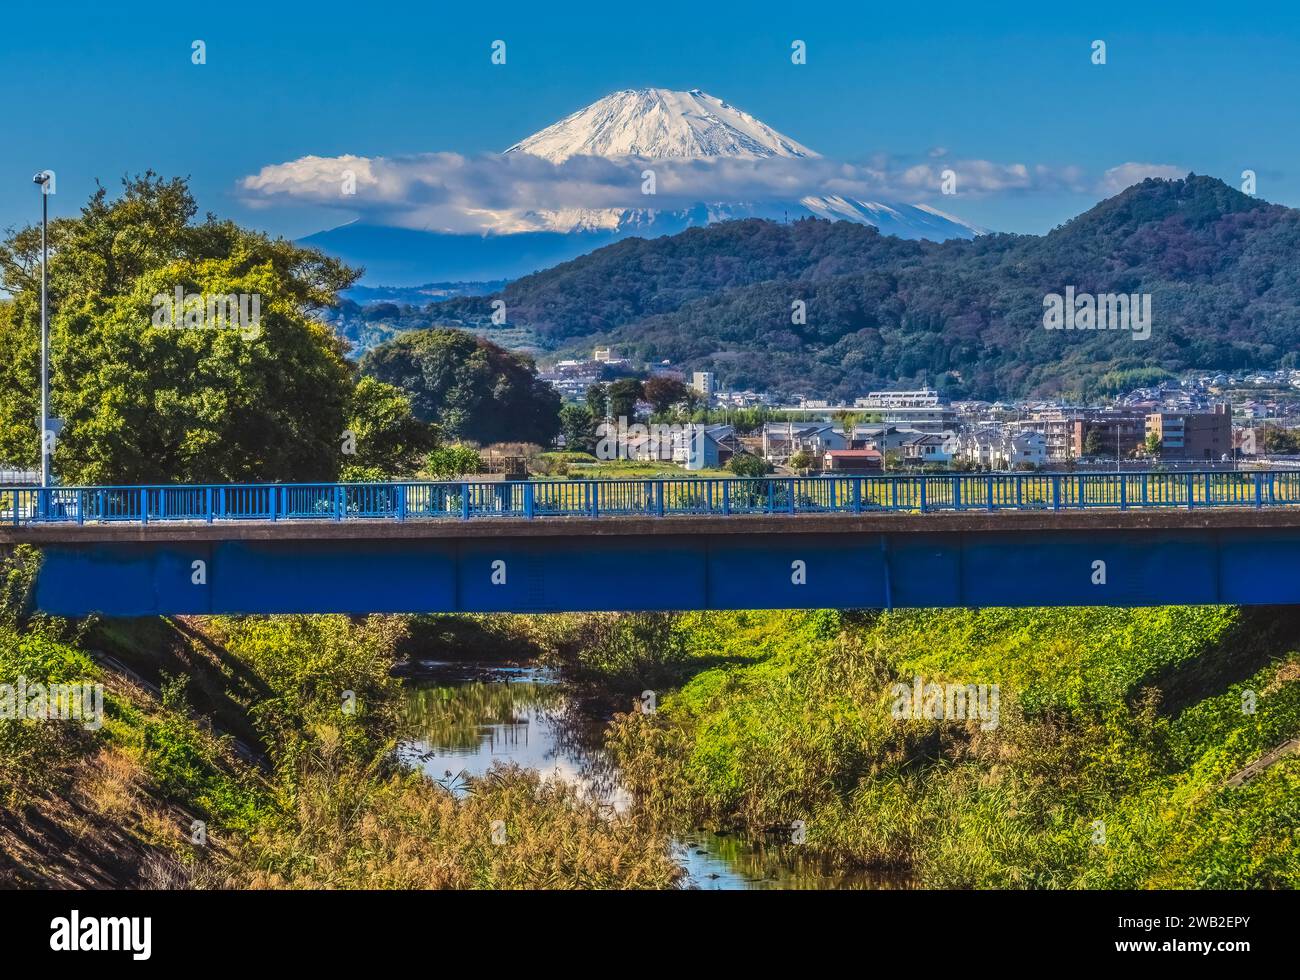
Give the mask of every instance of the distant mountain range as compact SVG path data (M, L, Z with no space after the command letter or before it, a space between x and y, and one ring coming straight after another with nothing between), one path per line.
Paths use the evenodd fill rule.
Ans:
M510 279L536 272L630 236L663 236L724 221L758 217L781 221L813 216L871 226L904 239L973 238L984 230L927 205L871 202L836 196L805 196L792 200L710 201L679 209L627 208L579 208L523 211L501 225L531 230L480 235L452 234L353 223L309 236L301 241L366 269L366 284L408 286L436 280ZM505 153L531 154L557 163L578 156L645 159L708 160L814 159L818 154L726 102L697 89L685 92L651 88L613 93L508 148Z
M506 284L505 280L489 281L453 281L424 283L417 286L383 286L379 287L355 286L343 291L341 297L360 306L370 306L382 304L398 304L420 306L433 302L460 296L484 295L500 291Z
M729 221L663 238L628 239L509 284L496 295L454 298L427 306L418 320L481 330L489 323L493 299L505 301L510 328L528 336L529 342L556 353L588 351L595 342L619 344L631 357L714 371L725 386L842 398L892 384L929 380L950 396L993 398L1029 394L1113 392L1184 369L1300 367L1300 212L1250 197L1216 179L1192 175L1181 181L1146 179L1044 236L994 235L942 243L902 240L861 224L804 219L787 224L761 220ZM1081 293L1151 294L1151 339L1139 341L1127 331L1048 331L1043 327L1044 297L1071 287ZM791 314L795 303L804 304L804 323Z

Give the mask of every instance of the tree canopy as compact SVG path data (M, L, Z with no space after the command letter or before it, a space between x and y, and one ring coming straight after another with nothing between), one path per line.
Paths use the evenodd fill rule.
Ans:
M317 251L252 231L211 215L196 222L196 205L184 179L164 179L151 172L123 181L123 194L112 201L101 186L75 217L55 218L50 227L51 414L65 423L52 456L54 472L63 484L309 480L334 479L346 458L340 450L347 412L353 401L354 373L335 334L311 317L359 274ZM0 459L30 466L38 460L40 277L39 227L15 231L0 246L0 283L14 297L0 308ZM208 321L194 329L187 316L175 325L157 325L158 299L178 292L195 296L201 309L207 297L257 298L255 328L235 329Z
M550 385L538 379L532 360L509 352L486 340L456 329L430 329L410 332L370 350L361 361L361 373L402 389L409 395L416 418L437 424L448 437L486 444L505 441L549 444L559 431L560 397Z

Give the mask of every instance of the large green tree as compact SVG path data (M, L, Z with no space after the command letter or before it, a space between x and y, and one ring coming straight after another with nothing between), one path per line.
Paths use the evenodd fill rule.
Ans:
M348 481L377 480L414 476L425 463L426 455L438 445L436 426L414 418L408 396L402 390L369 377L362 377L352 393L347 412L347 425L341 447L346 459L340 478Z
M54 472L64 484L300 480L333 479L344 460L339 445L354 384L341 342L311 315L354 281L358 273L319 252L239 227L210 215L196 222L196 205L184 179L165 180L152 173L124 181L123 195L112 201L101 186L76 216L56 219L50 229L51 413L65 422L54 453ZM14 297L0 315L0 459L30 465L38 461L40 230L26 227L0 244L0 284ZM157 325L158 297L172 297L178 289L184 294L255 297L261 309L256 324L242 328Z
M609 416L616 420L624 418L630 421L636 417L636 404L644 395L642 382L638 379L632 378L625 378L612 382L608 387Z
M561 428L565 438L565 449L575 452L592 452L596 441L597 424L590 409L585 405L565 405L560 414Z
M560 395L548 384L538 379L533 361L463 331L447 329L410 331L369 351L361 361L362 373L403 389L410 395L416 418L437 424L447 436L486 444L501 441L549 443L559 431Z

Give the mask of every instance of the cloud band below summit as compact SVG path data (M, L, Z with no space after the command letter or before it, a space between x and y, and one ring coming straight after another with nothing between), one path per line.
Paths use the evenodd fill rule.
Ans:
M307 157L266 167L239 182L243 194L254 202L298 203L339 207L375 224L459 233L543 230L554 212L629 208L678 209L702 202L786 200L817 196L915 201L938 200L945 170L954 172L958 195L1089 189L1091 183L1077 168L1055 169L1045 167L929 157L913 161L879 157L863 163L845 163L827 159L661 158L575 156L557 163L526 153L470 155L432 153L405 157ZM654 172L654 194L646 193L646 171Z

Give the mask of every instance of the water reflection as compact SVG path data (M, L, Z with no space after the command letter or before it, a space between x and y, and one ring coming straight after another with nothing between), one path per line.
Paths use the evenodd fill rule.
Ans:
M483 775L496 761L509 762L573 784L585 795L623 811L631 799L619 784L616 772L599 748L599 724L580 718L549 672L535 668L492 668L485 665L425 663L425 676L406 685L406 720L417 734L400 748L401 757L458 794L464 794L466 777Z
M540 668L426 661L420 664L418 676L406 683L405 715L413 736L398 750L403 759L459 795L465 794L467 778L484 774L496 761L511 762L576 785L580 792L622 812L633 803L619 781L618 772L600 746L601 724L580 714L549 671ZM700 831L681 834L672 842L676 858L689 875L689 885L703 889L868 888L905 887L905 880L895 876L845 872L829 868L801 854L797 845Z
M747 839L737 835L721 835L698 829L679 836L674 845L678 861L690 876L692 886L704 890L765 889L821 889L854 890L902 888L908 887L907 879L901 875L836 869L801 852L797 845Z

